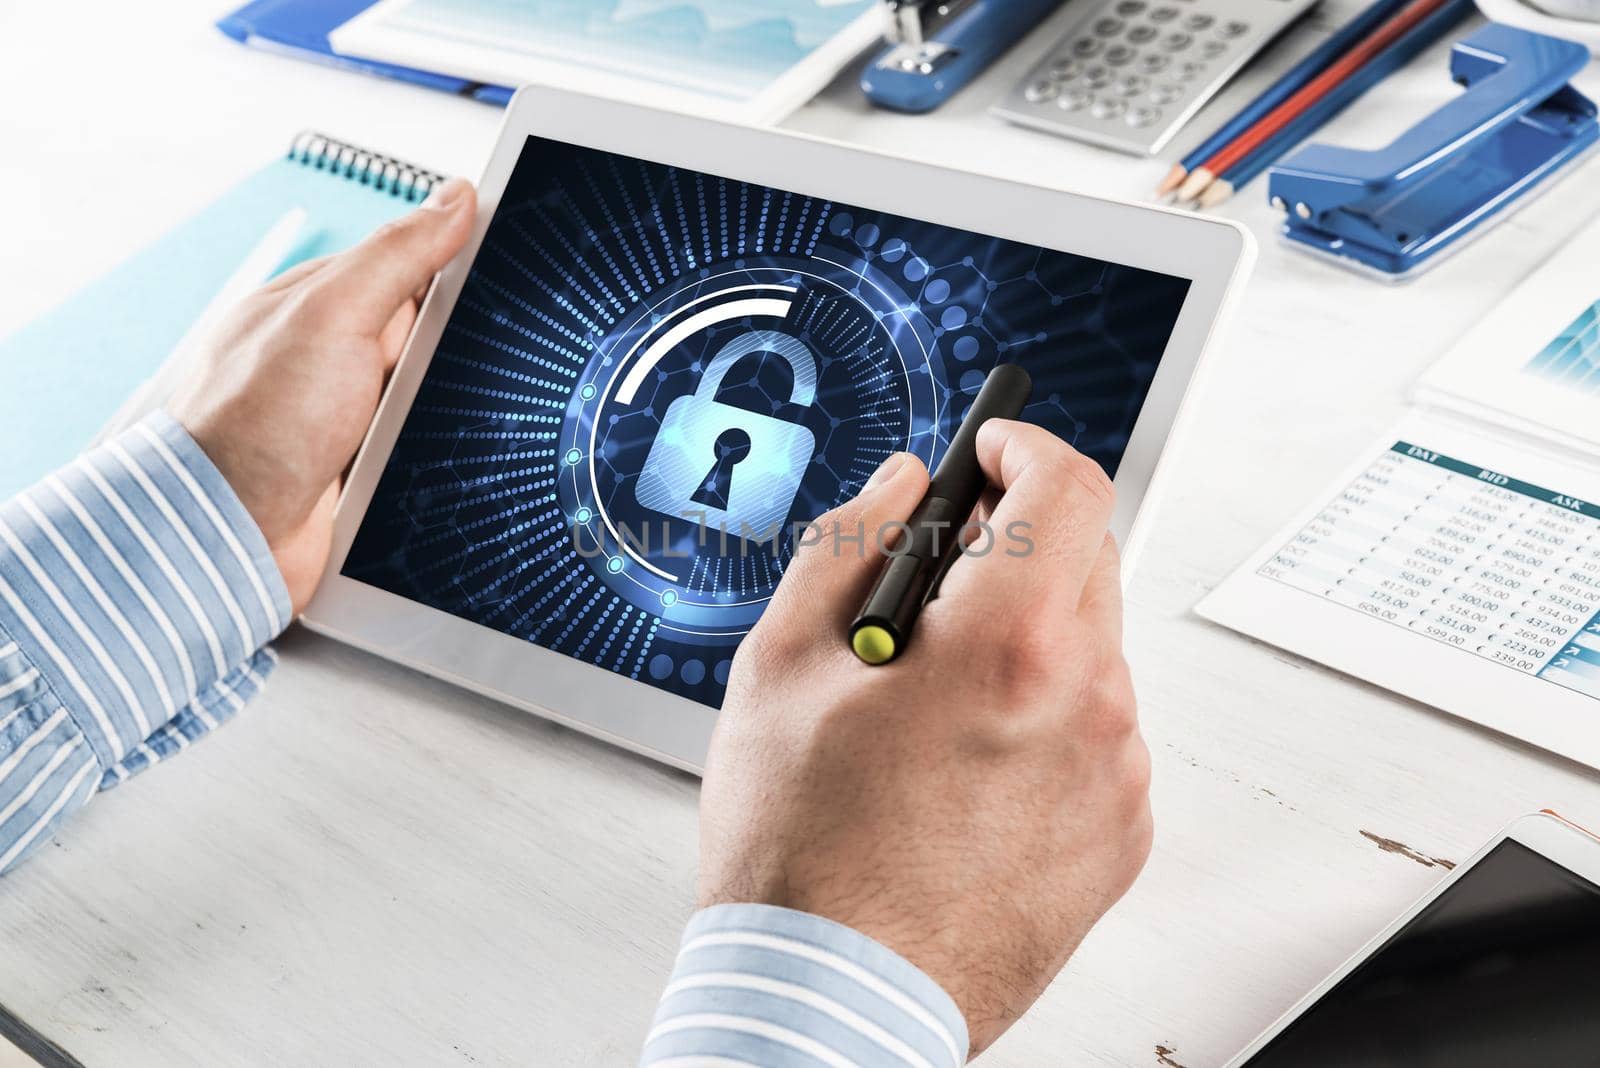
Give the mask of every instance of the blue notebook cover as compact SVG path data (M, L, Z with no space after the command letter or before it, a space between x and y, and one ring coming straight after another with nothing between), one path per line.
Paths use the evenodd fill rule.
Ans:
M219 19L216 25L223 33L240 42L318 62L471 97L492 104L505 107L514 92L510 88L471 82L456 77L334 53L327 38L334 29L371 6L376 0L256 0Z
M294 248L278 269L348 247L383 222L407 212L441 176L316 134L297 137L289 154L263 168L179 226L48 313L0 340L0 367L6 368L7 388L0 393L0 499L5 499L76 456L132 393L154 373L270 227L297 206L310 216Z

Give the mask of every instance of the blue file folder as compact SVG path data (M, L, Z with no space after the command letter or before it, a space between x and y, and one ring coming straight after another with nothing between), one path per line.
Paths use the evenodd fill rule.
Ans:
M244 43L318 62L471 97L499 106L506 106L513 92L512 88L483 84L422 70L337 54L329 47L329 33L373 4L374 0L256 0L219 19L216 26L229 37Z

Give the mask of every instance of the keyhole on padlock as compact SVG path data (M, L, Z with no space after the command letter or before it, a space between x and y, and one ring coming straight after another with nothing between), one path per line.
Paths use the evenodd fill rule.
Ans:
M747 458L751 450L751 439L744 430L734 427L723 431L714 442L715 460L708 475L690 499L696 503L720 510L727 510L732 476L735 465Z

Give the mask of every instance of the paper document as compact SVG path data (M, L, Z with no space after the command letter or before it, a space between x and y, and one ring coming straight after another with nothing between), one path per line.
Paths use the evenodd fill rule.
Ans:
M1600 224L1591 224L1495 308L1419 380L1417 387L1418 402L1468 412L1490 423L1550 441L1563 451L1584 450L1600 461Z
M883 19L875 0L381 0L328 36L338 54L402 65L497 85L549 85L730 120L757 123L776 122L813 96L883 32Z
M1510 296L1419 382L1417 409L1357 457L1355 463L1196 608L1207 618L1378 685L1600 768L1600 336L1600 229L1593 227Z

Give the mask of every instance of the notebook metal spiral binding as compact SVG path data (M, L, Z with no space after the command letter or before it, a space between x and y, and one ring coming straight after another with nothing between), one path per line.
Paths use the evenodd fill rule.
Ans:
M293 140L288 154L290 159L355 180L411 202L418 202L426 198L431 189L445 180L445 176L418 166L350 144L314 131L301 131Z

